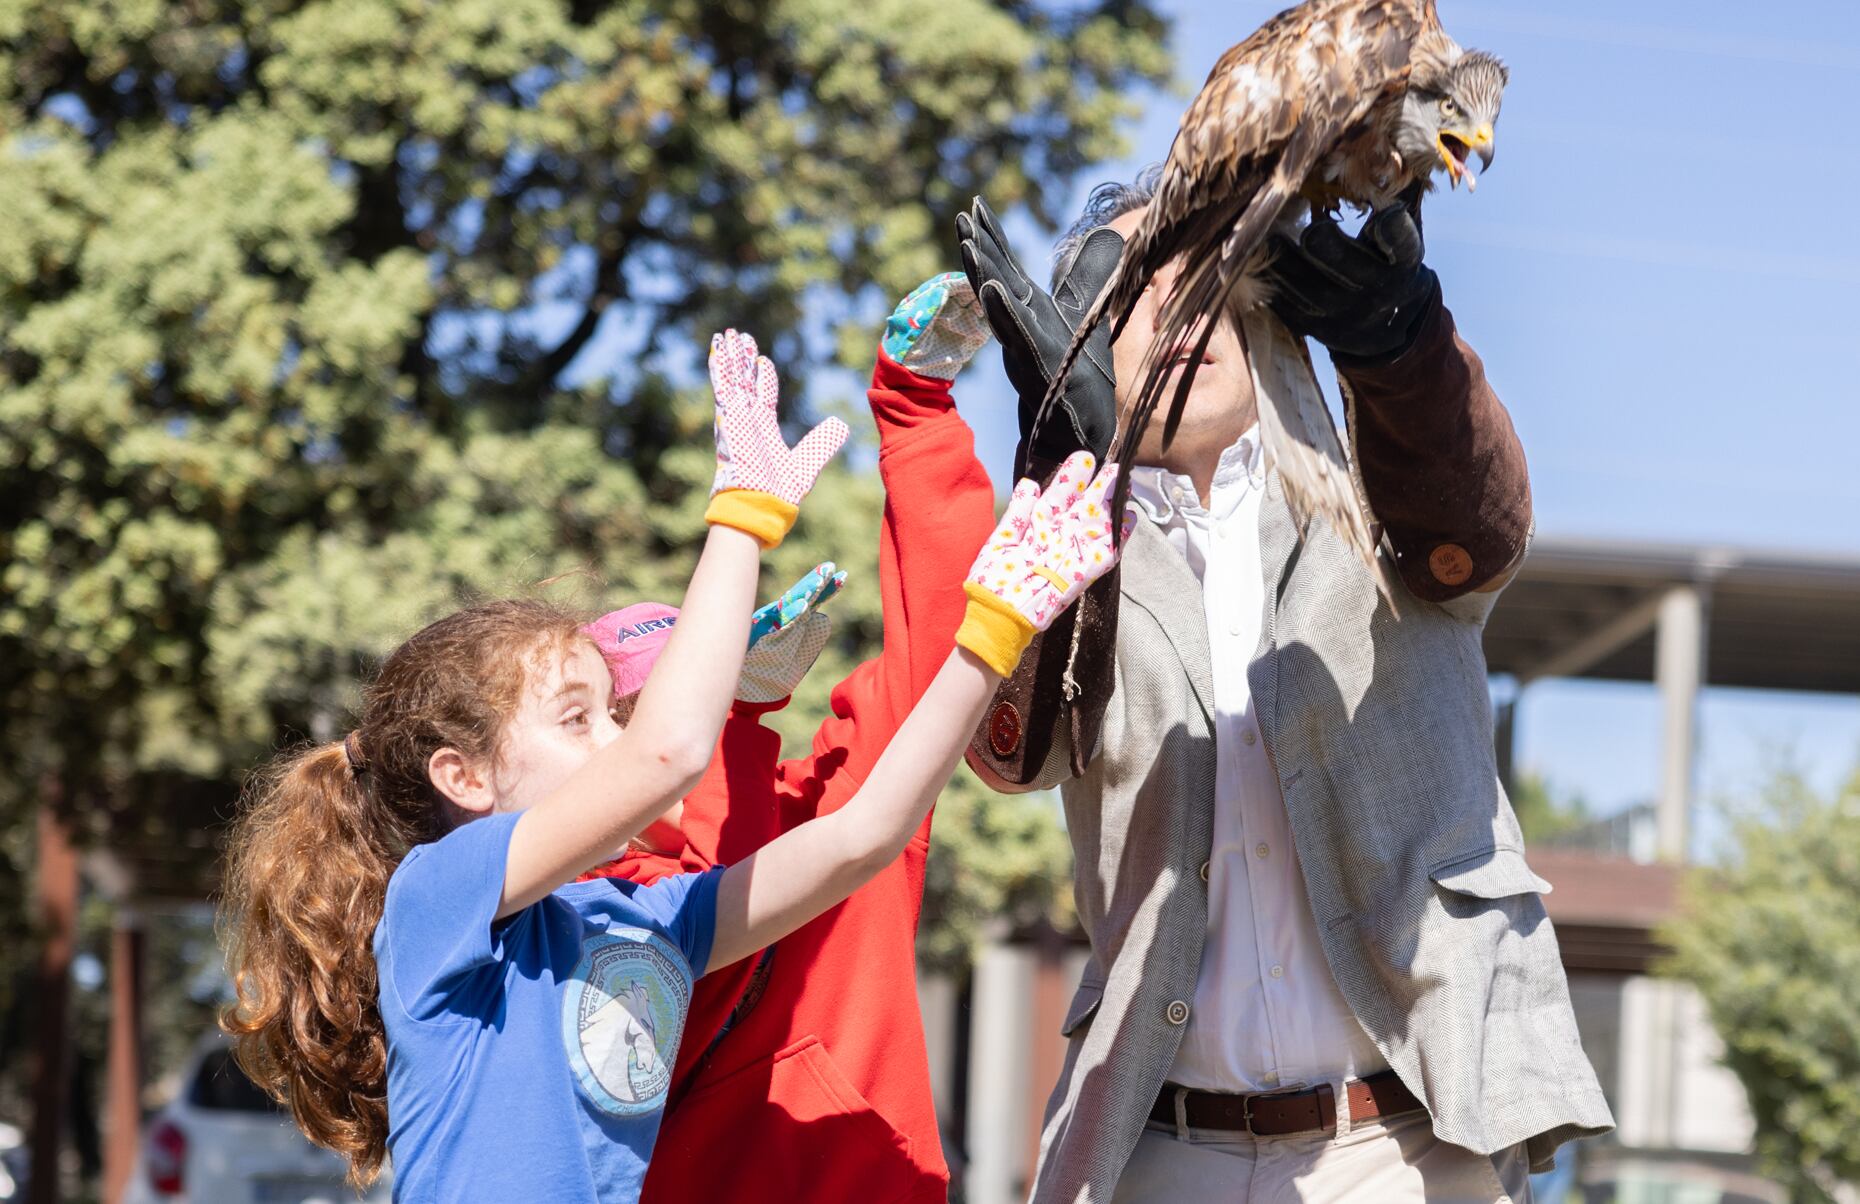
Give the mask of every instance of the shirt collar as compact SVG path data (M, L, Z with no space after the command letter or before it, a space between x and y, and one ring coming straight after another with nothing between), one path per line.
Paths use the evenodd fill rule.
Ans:
M1209 507L1203 507L1190 477L1158 466L1138 466L1131 471L1130 494L1154 522L1167 526L1180 514L1185 519L1224 517L1247 492L1264 484L1264 459L1259 427L1257 422L1221 453L1211 484Z

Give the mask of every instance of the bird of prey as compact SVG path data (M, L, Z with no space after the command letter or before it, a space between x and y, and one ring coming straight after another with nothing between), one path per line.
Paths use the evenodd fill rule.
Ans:
M1507 69L1489 53L1462 50L1440 27L1433 0L1310 0L1279 14L1222 56L1182 119L1152 200L1125 248L1120 264L1079 325L1041 412L1051 409L1088 334L1109 315L1116 338L1152 277L1179 257L1178 275L1144 365L1142 384L1107 460L1136 445L1172 377L1176 388L1162 435L1169 441L1216 322L1225 311L1238 319L1253 367L1263 437L1301 527L1314 515L1323 515L1383 581L1355 486L1303 346L1261 307L1271 294L1260 273L1267 259L1269 233L1293 233L1306 215L1335 216L1343 206L1370 212L1403 201L1415 209L1438 173L1473 187L1469 155L1489 166Z

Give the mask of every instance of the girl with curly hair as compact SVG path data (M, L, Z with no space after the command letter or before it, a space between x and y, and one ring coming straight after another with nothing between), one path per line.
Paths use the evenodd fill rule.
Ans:
M765 946L837 903L895 858L926 815L993 691L1031 639L1116 557L1102 502L1116 471L1072 463L1044 493L1025 481L970 573L968 610L949 658L851 801L729 866L639 883L575 877L611 857L690 789L706 767L734 692L748 639L758 548L778 544L845 428L826 423L790 450L775 424L775 374L747 337L730 333L712 342L718 460L707 541L674 629L624 725L615 720L612 675L576 620L532 601L476 605L421 630L386 659L349 737L287 756L263 774L233 836L227 898L238 999L225 1018L247 1072L289 1106L309 1137L348 1156L355 1181L368 1182L391 1155L398 1199L634 1201L653 1146L695 979Z

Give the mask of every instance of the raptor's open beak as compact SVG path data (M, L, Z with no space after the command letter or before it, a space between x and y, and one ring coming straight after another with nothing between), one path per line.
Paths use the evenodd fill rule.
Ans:
M1456 186L1464 179L1470 191L1476 187L1476 178L1466 165L1468 155L1476 154L1481 164L1481 171L1488 169L1495 155L1493 126L1489 123L1483 123L1471 132L1455 130L1442 130L1437 136L1437 145L1442 161L1448 172L1451 186Z

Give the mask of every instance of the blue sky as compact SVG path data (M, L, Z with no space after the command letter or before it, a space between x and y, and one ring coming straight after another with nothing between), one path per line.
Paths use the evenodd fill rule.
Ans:
M1428 203L1428 255L1458 321L1511 410L1530 457L1540 535L1717 544L1860 555L1860 388L1853 359L1860 350L1860 227L1849 206L1860 191L1860 4L1807 0L1757 7L1729 2L1440 0L1441 20L1462 44L1496 51L1512 68L1493 167L1476 194L1439 194ZM1519 713L1519 759L1605 812L1652 795L1657 781L1658 704L1650 687L1549 682L1528 689ZM1700 792L1708 798L1747 790L1771 757L1790 754L1824 785L1838 780L1860 755L1860 699L1708 690L1702 709ZM1126 177L1165 154L1181 110L1222 51L1283 5L1210 0L1168 1L1181 93L1152 95L1131 131L1134 155L1080 181L1071 210L1099 179ZM964 374L958 395L998 483L1005 480L1014 439L1012 395L990 352ZM1015 214L1008 228L1029 267L1043 263L1052 238Z

